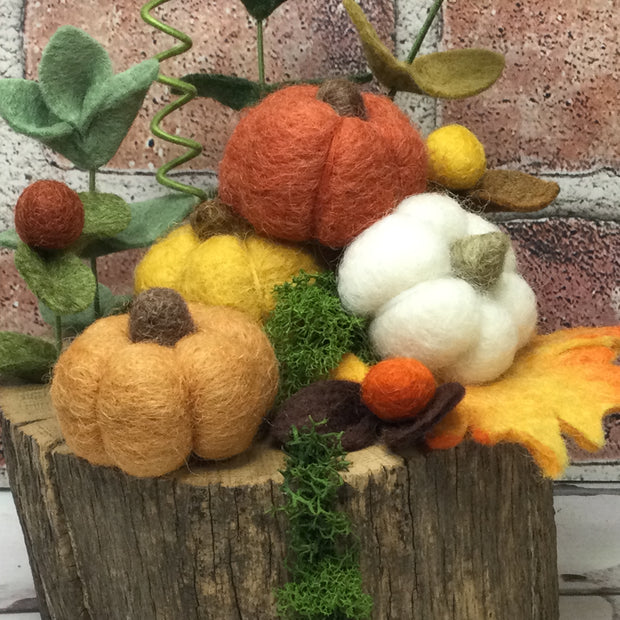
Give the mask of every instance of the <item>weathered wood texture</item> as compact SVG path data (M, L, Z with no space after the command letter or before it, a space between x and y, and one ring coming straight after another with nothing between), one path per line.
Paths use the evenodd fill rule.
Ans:
M249 453L226 463L201 464L158 479L134 479L112 468L94 467L72 455L62 440L44 388L0 389L0 401L5 417L3 425L11 483L26 539L44 619L65 620L237 620L275 619L273 590L284 581L285 521L270 510L280 502L278 469L283 465L281 453L259 445ZM556 620L559 614L552 484L542 479L528 457L517 447L484 448L471 444L452 451L396 456L377 446L350 455L351 465L340 502L352 519L361 543L361 562L366 590L374 597L373 618L403 620Z

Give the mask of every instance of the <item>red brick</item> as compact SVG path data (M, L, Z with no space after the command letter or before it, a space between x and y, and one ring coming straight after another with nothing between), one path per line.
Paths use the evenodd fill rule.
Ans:
M507 65L502 78L488 91L471 99L443 104L443 121L463 123L476 133L486 147L490 165L510 165L526 171L562 171L587 170L605 166L619 167L620 161L620 124L618 120L620 109L620 11L613 0L592 0L588 2L572 0L483 0L476 2L447 1L444 10L443 48L486 47L505 53Z

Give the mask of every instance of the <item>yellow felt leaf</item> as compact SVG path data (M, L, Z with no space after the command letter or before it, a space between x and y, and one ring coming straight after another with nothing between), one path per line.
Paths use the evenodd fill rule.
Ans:
M422 93L412 75L412 66L404 62L397 60L380 39L376 31L369 21L360 6L353 0L343 0L343 4L360 37L369 67L379 82L388 88L407 92Z
M487 89L501 76L505 63L504 55L485 49L459 49L429 54L416 57L411 67L411 74L415 82L421 90L432 96L450 99L458 99L473 96Z
M582 448L592 451L599 449L604 443L602 420L609 412L620 411L620 367L613 363L620 352L620 326L610 327L569 329L534 338L530 344L519 352L511 368L497 381L483 385L467 386L466 396L451 414L436 427L428 439L429 445L434 448L449 448L459 443L468 431L476 442L492 445L504 441L519 443L527 447L547 477L558 477L569 462L562 433L572 436Z

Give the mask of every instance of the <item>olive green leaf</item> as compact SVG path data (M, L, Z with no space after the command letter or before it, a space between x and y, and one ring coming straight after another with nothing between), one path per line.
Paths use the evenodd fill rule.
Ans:
M30 381L37 382L45 380L57 358L57 351L53 344L44 340L27 335L14 332L0 332L0 376L24 379Z
M523 172L510 170L488 170L483 176L475 188L466 192L469 198L484 207L485 211L533 212L545 208L557 197L560 188L557 183L541 179Z
M388 88L407 92L422 93L411 72L412 66L396 59L390 51L380 39L376 31L367 18L360 6L353 0L343 0L343 4L360 37L369 67L379 82Z
M88 266L83 263L75 254L68 252L54 253L44 256L20 241L15 253L15 264L18 271L34 294L54 312L59 315L74 314L85 309L93 302L96 287L94 275Z
M196 197L180 193L166 195L139 203L130 204L131 222L123 231L113 237L97 240L79 252L81 256L88 257L95 257L130 249L148 247L187 217L191 212L196 204Z
M185 75L182 80L194 86L197 90L197 96L211 98L232 109L239 110L254 105L259 102L261 98L269 94L287 86L307 84L320 84L332 78L321 78L270 83L261 86L258 82L236 77L219 74L198 73ZM358 83L365 83L372 80L372 74L366 73L345 76L349 80Z
M270 16L273 11L286 1L284 0L241 0L249 14L257 20L263 20Z
M19 237L14 229L9 229L4 231L0 232L0 248L16 249L19 241Z
M203 97L211 98L228 107L235 110L240 110L246 107L256 104L261 98L261 88L258 83L247 79L219 74L198 73L184 76L182 80L196 87L198 96Z
M82 331L96 320L94 304L91 304L88 308L78 313L63 316L62 321L63 334L67 336L74 336ZM127 295L114 295L110 289L102 284L98 284L101 312L101 316L108 316L122 312L131 300L133 296ZM51 325L55 324L56 317L55 313L46 306L43 302L39 302L39 310L41 315L45 322Z
M89 236L100 238L105 237L111 237L126 229L131 220L131 209L124 199L114 194L93 192L82 192L79 196L84 206L85 216L83 234Z
M487 89L500 77L505 65L505 60L502 54L487 49L460 49L435 53L416 57L411 67L411 73L415 81L422 91L434 97L450 99L458 99L473 96Z

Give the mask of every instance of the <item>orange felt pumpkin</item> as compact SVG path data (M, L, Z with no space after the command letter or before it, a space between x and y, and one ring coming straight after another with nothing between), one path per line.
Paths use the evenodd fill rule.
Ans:
M95 322L77 338L61 356L54 369L51 396L65 440L75 454L97 465L114 465L134 476L159 476L180 467L192 451L206 459L223 459L239 454L249 447L261 421L274 400L278 382L277 362L271 345L259 326L244 314L230 308L186 304L172 289L149 289L136 298L130 315L111 316Z
M295 241L315 240L332 247L342 247L370 225L392 210L406 196L425 191L427 182L427 159L424 141L399 108L386 97L360 92L349 82L338 80L321 86L292 86L276 92L248 111L237 126L226 147L219 171L219 189L221 198L254 226L258 232L277 238Z

